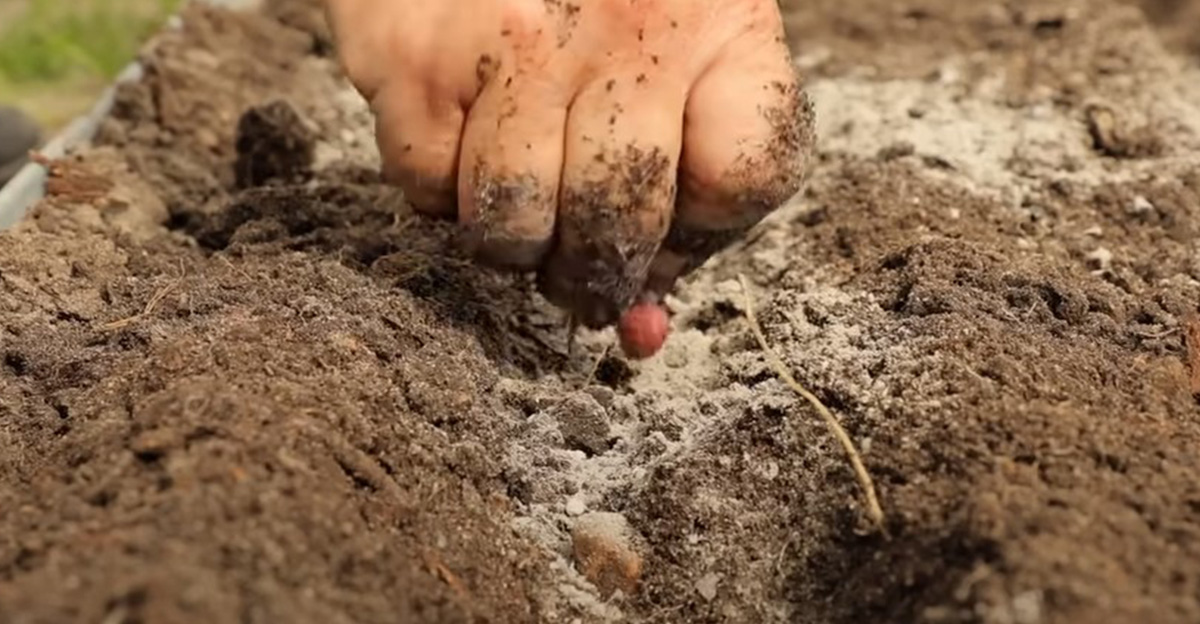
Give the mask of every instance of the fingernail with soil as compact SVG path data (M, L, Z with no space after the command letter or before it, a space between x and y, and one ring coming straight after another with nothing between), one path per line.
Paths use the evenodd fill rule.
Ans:
M625 312L619 321L618 330L622 350L628 357L636 359L646 359L655 355L662 347L669 333L669 319L665 309L655 300L642 300Z

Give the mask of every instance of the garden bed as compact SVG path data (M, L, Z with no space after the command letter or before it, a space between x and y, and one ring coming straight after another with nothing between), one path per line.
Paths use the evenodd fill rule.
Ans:
M785 3L790 34L817 108L821 147L808 190L740 245L695 274L670 301L675 330L660 357L636 364L608 351L611 333L584 333L569 351L566 318L535 295L527 279L483 271L456 253L454 226L419 218L378 177L369 111L338 73L316 3L279 0L252 14L194 6L146 52L142 78L120 88L92 146L50 164L46 199L0 239L0 618L11 622L457 622L978 622L982 623L1200 622L1200 408L1194 395L1200 262L1200 71L1180 30L1159 31L1138 7L1108 0L1005 3L821 1ZM745 275L768 337L795 375L835 411L861 449L881 495L887 534L869 526L853 471L819 418L774 376L747 326L738 275Z

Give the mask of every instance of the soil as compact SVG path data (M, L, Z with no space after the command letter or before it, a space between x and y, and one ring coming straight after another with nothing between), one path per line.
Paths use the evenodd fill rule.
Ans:
M248 15L193 6L145 51L146 78L124 88L95 145L53 165L48 197L0 245L0 622L727 622L1067 624L1200 622L1200 405L1194 395L1200 284L1200 78L1193 1L1023 0L1008 2L808 0L783 3L794 47L816 107L820 143L808 190L668 297L674 331L658 358L632 363L615 354L613 332L582 332L571 350L564 316L535 294L529 279L485 272L464 259L455 227L418 217L378 177L369 110L339 75L316 3L277 0ZM886 515L885 533L866 523L861 493L841 449L814 412L774 376L747 326L738 275L745 275L768 338L798 379L829 405L862 450Z

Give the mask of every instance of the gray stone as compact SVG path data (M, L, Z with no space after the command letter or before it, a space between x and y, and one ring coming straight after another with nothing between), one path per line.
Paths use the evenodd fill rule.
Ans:
M555 420L568 448L582 451L592 456L602 454L610 449L610 425L606 411L593 396L584 392L578 392L570 395L551 409L550 415Z

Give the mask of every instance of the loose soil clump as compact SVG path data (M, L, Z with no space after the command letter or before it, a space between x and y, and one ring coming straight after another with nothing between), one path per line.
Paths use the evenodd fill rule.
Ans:
M1088 0L994 4L860 0L783 2L793 44L815 105L820 143L806 191L666 299L675 332L653 360L622 358L613 332L583 332L570 350L566 318L538 296L530 279L478 269L453 225L419 217L378 178L370 111L339 74L317 2L277 0L245 15L193 5L145 51L146 77L123 87L95 145L52 164L48 195L21 225L0 235L0 622L887 622L1031 624L1200 622L1200 424L1197 384L1200 300L1200 76L1188 34L1173 26L1197 4ZM870 526L856 477L819 416L776 377L745 321L743 274L768 340L798 380L829 406L861 451L886 515L886 534Z

